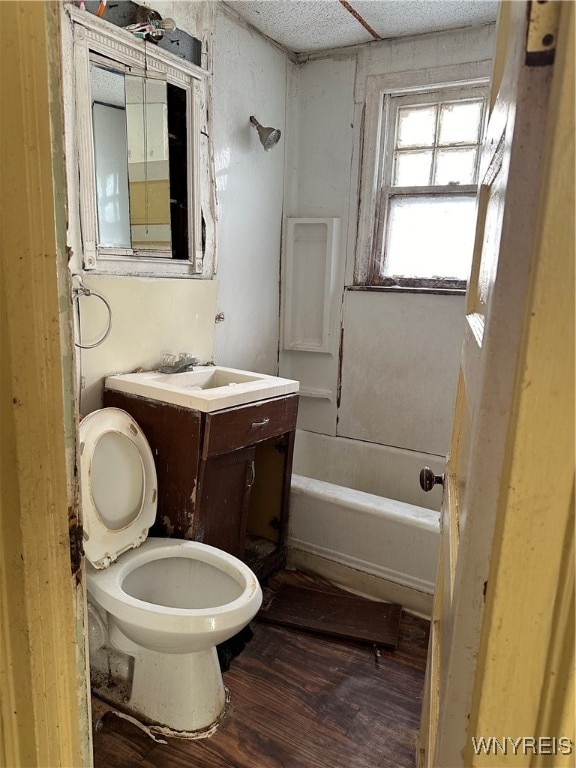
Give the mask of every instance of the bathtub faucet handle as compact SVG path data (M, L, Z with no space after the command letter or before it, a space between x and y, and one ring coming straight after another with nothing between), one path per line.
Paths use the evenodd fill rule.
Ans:
M420 485L423 491L428 492L437 484L444 486L444 474L440 475L435 475L433 470L428 467L424 467L420 472Z

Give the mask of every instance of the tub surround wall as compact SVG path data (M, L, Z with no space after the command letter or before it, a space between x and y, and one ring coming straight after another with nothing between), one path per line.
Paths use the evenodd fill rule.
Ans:
M333 53L302 56L292 91L297 125L292 161L287 166L285 216L333 216L342 218L343 247L338 296L332 308L334 348L329 354L282 351L280 355L280 374L299 379L303 388L310 387L334 393L331 401L302 397L299 419L300 428L336 437L345 437L385 444L405 451L426 452L441 458L447 453L466 300L462 295L441 296L377 291L352 291L356 245L361 144L367 77L398 72L409 88L412 71L491 60L495 26L489 25L367 45Z
M418 476L421 468L427 464L437 475L444 471L444 458L413 451L406 451L389 446L361 440L341 438L336 439L309 431L298 429L296 435L293 469L295 474L392 499L399 499L408 504L439 511L442 500L442 488L436 485L431 492L426 493L419 487Z
M341 305L349 227L348 208L356 193L356 183L351 150L354 144L354 103L352 98L356 74L356 57L347 56L315 61L299 66L294 75L289 92L290 100L291 131L289 141L290 163L286 166L285 217L336 217L340 218L339 250L329 311L330 351L320 353L280 350L280 368L284 377L300 379L302 388L324 390L329 397L317 398L301 397L298 422L303 428L332 435L336 434L338 373L341 317Z
M457 375L463 332L464 296L455 296L347 291L345 295L343 322L344 327L341 396L337 432L339 436L380 443L405 451L444 455L448 450ZM418 491L417 474L413 480ZM403 496L393 496L405 500Z

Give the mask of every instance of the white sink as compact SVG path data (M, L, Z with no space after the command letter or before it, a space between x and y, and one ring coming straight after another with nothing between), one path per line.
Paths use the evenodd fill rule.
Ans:
M292 380L246 371L216 366L198 366L193 371L171 374L151 372L107 376L105 384L107 388L205 412L210 412L293 393L299 391L299 381Z

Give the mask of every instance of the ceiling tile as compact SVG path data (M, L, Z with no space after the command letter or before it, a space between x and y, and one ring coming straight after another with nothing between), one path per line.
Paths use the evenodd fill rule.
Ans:
M495 21L499 4L497 0L350 0L353 7L376 32L384 39L413 35L482 24Z
M225 3L242 16L260 31L294 52L307 52L334 47L341 47L370 41L374 39L343 6L338 0L236 0Z
M373 37L351 13L337 0L227 0L226 4L236 11L256 28L291 51L302 53L363 43L372 41ZM498 0L347 0L354 10L384 39L419 34L493 22L497 17Z

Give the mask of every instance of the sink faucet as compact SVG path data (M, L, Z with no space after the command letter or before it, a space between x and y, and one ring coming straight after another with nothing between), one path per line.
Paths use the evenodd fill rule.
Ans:
M193 370L193 367L199 363L199 358L195 357L188 353L180 353L177 358L175 355L165 355L160 366L158 367L158 371L162 373L173 374Z

